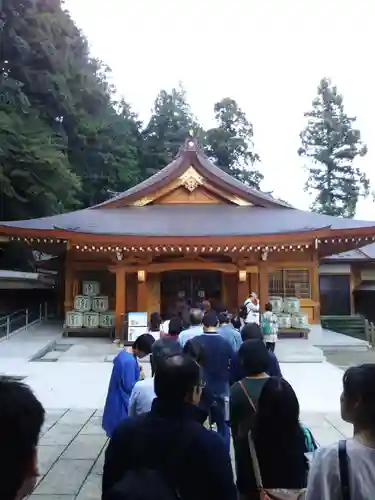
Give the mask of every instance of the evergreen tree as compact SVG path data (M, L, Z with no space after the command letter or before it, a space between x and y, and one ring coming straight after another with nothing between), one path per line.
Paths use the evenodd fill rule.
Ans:
M82 189L77 195L83 206L89 206L107 199L112 190L121 190L131 186L139 180L138 152L132 146L134 141L133 132L139 135L139 124L131 113L122 113L113 96L114 90L108 82L108 68L99 61L90 58L87 42L66 11L62 9L61 0L3 0L2 23L3 36L1 58L8 61L10 73L13 79L21 83L23 91L35 113L55 135L58 143L66 152L71 170L81 179ZM64 196L62 200L65 209L65 201Z
M206 132L205 141L206 151L208 155L215 163L219 167L245 184L258 189L263 176L259 171L254 168L255 163L260 161L259 155L254 152L253 137L253 126L248 120L245 114L234 99L229 98L225 98L214 105L215 118L217 123L217 127L211 129Z
M47 124L41 120L36 111L32 109L22 89L22 84L10 77L6 64L3 64L0 76L1 95L0 106L0 220L17 219L25 219L32 217L44 216L59 212L66 208L73 208L77 206L75 195L80 186L78 178L71 172L67 155L61 140Z
M201 134L201 129L193 115L186 98L186 93L181 85L177 88L173 88L170 93L165 90L161 90L155 101L151 117L143 133L144 143L144 147L142 163L142 173L144 178L146 178L163 168L174 159L182 145L191 132L199 138Z
M369 189L369 182L366 176L355 163L356 158L363 156L367 153L367 148L361 140L360 131L353 126L357 118L347 116L345 112L343 102L343 97L329 79L323 78L320 83L317 96L313 102L313 109L305 114L307 118L307 125L300 135L302 145L298 152L300 156L307 157L310 161L306 167L308 171L308 177L305 189L315 196L311 209L329 215L345 217L354 217L359 196L367 196Z

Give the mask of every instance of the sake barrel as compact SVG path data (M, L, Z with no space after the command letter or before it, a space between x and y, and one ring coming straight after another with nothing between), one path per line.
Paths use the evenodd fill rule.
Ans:
M106 311L108 312L100 313L99 318L99 326L103 328L110 328L114 326L115 324L115 313L110 311Z
M308 328L308 313L304 312L299 312L301 313L296 313L292 314L291 325L292 323L292 328Z
M279 296L270 296L268 301L272 306L272 311L275 313L282 313L283 311L283 298Z
M292 314L298 313L300 310L300 301L298 298L294 297L286 297L284 300L284 308L283 308L285 313Z
M69 328L81 328L83 325L83 314L82 312L72 311L68 311L66 314L66 326Z
M92 299L92 310L99 313L107 311L109 306L109 301L108 296L97 296Z
M82 286L82 291L83 295L86 295L92 297L98 296L100 293L100 283L96 281L83 281Z
M287 328L291 328L291 317L289 314L285 314L283 313L281 314L277 314L278 324L278 325L280 329Z
M95 312L87 312L83 313L83 326L87 328L98 328L99 324L99 313Z
M89 311L91 310L92 302L92 301L91 297L86 296L82 295L77 295L74 299L74 309L80 312L84 312Z

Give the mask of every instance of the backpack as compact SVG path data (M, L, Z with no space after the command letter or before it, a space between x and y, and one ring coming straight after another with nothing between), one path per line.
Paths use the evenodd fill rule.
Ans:
M272 325L270 319L264 318L264 316L263 316L261 324L261 328L263 335L271 335L274 333Z
M305 453L312 453L316 451L318 447L318 446L311 432L307 427L303 426L301 426L302 429L304 433L305 439L305 449L306 449Z
M177 500L181 498L177 485L174 480L178 475L178 471L183 470L183 465L187 449L192 440L192 431L182 429L176 434L180 436L176 443L176 446L171 447L171 456L167 458L170 463L171 467L167 470L145 467L141 467L142 457L142 452L147 453L147 443L144 443L138 450L138 459L139 465L127 471L123 478L119 482L115 484L105 496L105 500Z

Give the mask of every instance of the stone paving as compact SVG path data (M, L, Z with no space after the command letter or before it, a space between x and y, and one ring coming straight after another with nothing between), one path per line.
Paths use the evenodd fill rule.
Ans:
M36 488L30 498L34 500L99 500L101 493L101 481L105 447L107 439L101 427L101 421L102 411L56 409L47 411L46 419L39 445L38 456L40 477Z
M40 477L36 488L30 499L35 500L100 500L102 471L106 438L101 427L101 416L107 390L112 366L110 360L119 349L106 339L63 339L58 325L46 324L32 328L0 343L0 374L22 376L48 410L39 446L39 459ZM276 354L280 357L282 373L291 384L296 392L301 407L301 421L311 429L320 445L326 445L352 435L352 427L342 421L339 415L339 399L342 388L342 367L373 359L375 351L368 351L363 344L354 345L351 339L342 335L315 329L309 341L279 341ZM29 361L44 355L53 344L71 344L70 348L55 351L56 362ZM150 366L146 359L143 365L146 376L150 374ZM336 366L326 361L323 352Z
M101 427L102 410L80 410L54 409L48 410L39 446L39 465L40 477L36 488L30 498L32 500L100 500L101 494L101 484L104 455L107 439ZM320 445L327 445L344 437L351 437L352 429L350 425L342 421L338 414L305 413L301 415L304 424L309 426Z

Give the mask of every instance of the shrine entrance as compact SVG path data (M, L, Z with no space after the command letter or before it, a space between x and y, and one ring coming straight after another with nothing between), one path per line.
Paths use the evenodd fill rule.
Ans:
M220 271L204 270L185 270L181 271L168 271L161 274L161 312L164 318L172 315L177 303L182 301L186 302L189 306L196 307L205 297L212 302L220 301L222 297L222 274Z

